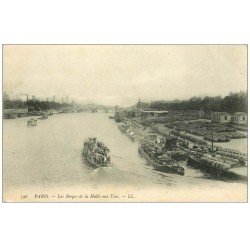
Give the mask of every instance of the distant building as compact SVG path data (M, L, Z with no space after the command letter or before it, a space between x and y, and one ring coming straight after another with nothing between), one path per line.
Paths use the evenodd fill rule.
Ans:
M212 122L223 123L229 123L231 122L235 124L242 125L246 125L247 123L247 113L243 112L237 112L232 115L228 113L224 112L215 112L213 113L212 114L211 120Z
M232 115L228 114L230 113L222 112L215 112L213 113L212 114L211 120L212 122L223 123L230 123L231 121Z
M241 112L236 112L232 117L232 119L233 123L241 125L243 125L247 124L247 113Z

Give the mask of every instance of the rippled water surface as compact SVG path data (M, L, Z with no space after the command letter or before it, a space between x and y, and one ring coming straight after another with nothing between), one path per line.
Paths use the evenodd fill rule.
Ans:
M161 173L153 170L152 167L147 164L145 160L138 155L138 142L132 142L123 134L119 130L114 120L108 119L109 114L105 113L74 113L70 114L59 114L51 116L46 120L39 120L37 127L27 127L26 125L28 118L21 118L13 120L3 120L4 129L3 138L4 143L3 152L4 188L14 187L19 187L29 185L48 187L64 186L65 187L75 185L84 186L97 185L101 183L113 183L117 185L134 185L140 188L160 185L162 187L186 187L191 186L200 188L207 186L223 188L227 188L231 183L206 179L202 173L196 170L187 167L185 163L181 163L185 168L185 176ZM82 160L81 153L84 139L90 136L94 136L101 140L110 148L113 165L113 167L103 171L95 170L85 165Z

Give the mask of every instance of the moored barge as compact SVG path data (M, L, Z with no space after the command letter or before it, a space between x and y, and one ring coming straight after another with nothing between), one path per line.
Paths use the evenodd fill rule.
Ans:
M48 115L44 115L46 114L43 115L37 119L42 120L48 119Z
M168 173L182 175L182 177L185 173L185 171L183 167L182 167L178 164L172 159L170 158L165 154L158 154L150 148L150 147L147 142L144 142L139 145L138 151L141 156L145 158L148 163L153 166L156 171L158 171Z
M226 158L221 159L220 157L216 157L204 155L202 155L198 153L189 153L188 156L188 165L192 166L194 168L199 169L213 177L228 177L246 179L247 177L247 171L243 170L247 170L247 168L244 163L238 160Z
M122 132L120 133L126 133L126 132L128 128L129 127L125 124L122 124L118 125L118 129Z
M127 129L125 135L126 133L126 135L131 141L135 141L135 137L136 139L134 132L129 129Z

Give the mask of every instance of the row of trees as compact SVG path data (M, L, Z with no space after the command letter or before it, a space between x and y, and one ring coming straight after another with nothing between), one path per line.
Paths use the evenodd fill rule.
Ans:
M144 106L147 106L151 109L162 110L184 110L182 111L191 110L199 110L203 109L205 112L218 111L222 111L231 113L238 112L247 112L248 109L247 104L247 92L240 92L236 93L231 93L223 98L221 96L209 97L207 96L203 98L197 97L193 97L188 100L167 102L165 101L156 101L152 102L147 105L144 102ZM138 102L136 106L140 107L141 103Z
M73 107L73 105L66 103L60 103L52 101L42 101L34 100L30 100L26 102L26 106L27 105L29 111L50 110L51 109L52 109L56 110L66 108Z
M39 111L51 109L55 109L55 110L72 107L74 106L72 104L53 102L55 101L47 101L31 100L25 101L25 102L21 100L13 100L5 99L3 102L3 108L6 109L21 109L28 108L29 111Z
M3 108L6 109L23 109L27 107L25 103L26 102L24 102L20 100L13 100L5 99L7 100L3 100Z

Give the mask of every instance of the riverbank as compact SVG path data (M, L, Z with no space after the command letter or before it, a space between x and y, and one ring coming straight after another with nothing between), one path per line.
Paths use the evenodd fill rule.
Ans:
M199 144L207 146L211 145L211 138L204 136L205 133L196 133L198 127L200 132L202 129L208 132L207 133L211 133L211 127L207 124L211 123L206 120L202 119L189 121L184 124L179 122L167 123L166 124L161 122L157 123L156 122L148 124L140 117L132 118L128 118L122 117L123 120L135 134L139 140L143 138L146 134L153 133L157 134L159 136L169 136L172 134L190 142ZM214 145L227 149L231 149L239 151L244 154L247 154L247 131L238 131L234 128L229 127L224 125L216 124L215 130L217 131L217 138L219 134L225 135L231 139L223 141L214 140ZM195 128L194 123L196 126Z
M55 110L50 110L32 111L26 111L26 112L18 110L13 110L10 112L6 112L5 110L3 117L5 119L13 119L25 117L43 116L46 115L62 114L69 113L79 113L83 112L83 109L71 109L65 108L67 109Z

